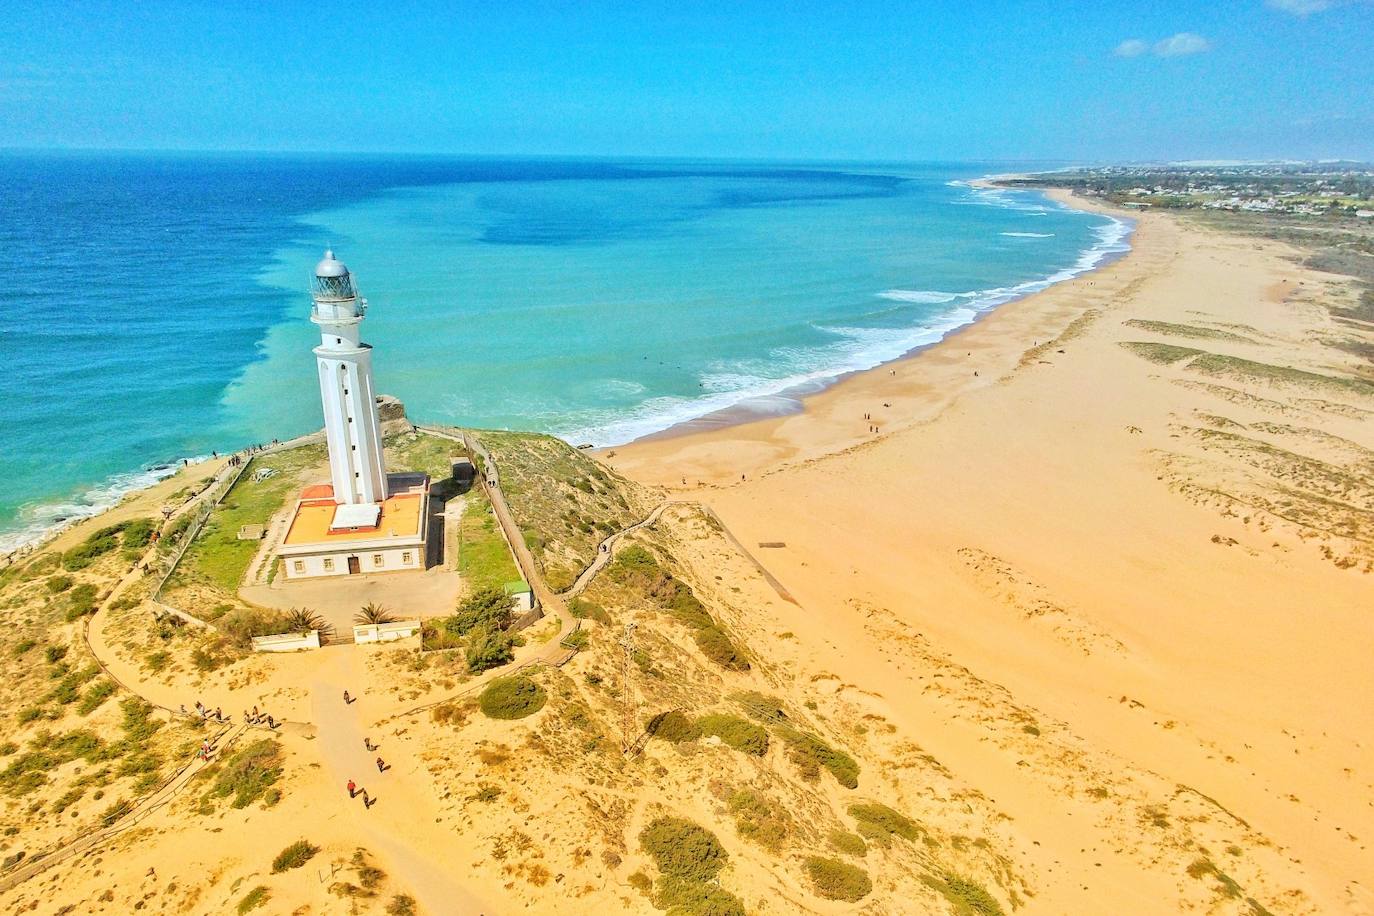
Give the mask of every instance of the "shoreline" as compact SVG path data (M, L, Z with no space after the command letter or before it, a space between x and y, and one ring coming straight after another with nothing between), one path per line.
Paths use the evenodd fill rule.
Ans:
M1064 283L1101 271L1130 256L1139 213L1106 206L1077 197L1067 190L1055 188L1039 189L1007 188L996 183L1001 180L1026 176L1016 173L973 179L965 183L970 187L992 190L1008 190L1020 193L1040 193L1049 200L1075 210L1103 215L1128 226L1120 241L1127 246L1121 251L1104 250L1092 265L1060 280L1027 281L1026 286L1048 281L1048 285L976 310L972 318L945 331L938 339L917 345L890 359L883 360L868 368L848 370L787 387L772 394L747 397L733 404L668 426L621 443L595 447L592 451L602 456L643 443L657 442L805 413L807 401L849 381L919 357L930 350L958 337L999 311L1049 291Z
M871 368L844 373L789 397L787 408L764 414L752 412L742 404L676 424L621 445L600 447L594 453L630 476L678 491L736 483L752 474L854 448L932 418L967 392L995 383L1016 367L1024 347L1002 348L1003 325L1023 324L1033 348L1056 337L1080 312L1070 302L1086 288L1136 269L1143 261L1159 256L1153 244L1156 215L1122 210L1076 196L1066 189L1048 188L1038 192L1056 204L1108 217L1129 226L1127 250L1105 254L1097 264L1063 279L979 311L973 319L948 331L938 339ZM707 473L703 466L691 474L645 476L645 464L658 463L681 447L707 449L733 438L742 451L738 474ZM971 180L971 186L1000 191L996 181L1016 175L1000 175ZM940 381L933 383L924 377L924 369L938 362ZM962 363L976 354L994 358L966 370Z

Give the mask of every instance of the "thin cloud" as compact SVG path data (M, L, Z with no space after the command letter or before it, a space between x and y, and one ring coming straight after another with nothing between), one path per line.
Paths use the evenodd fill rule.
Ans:
M1148 52L1149 48L1148 43L1139 39L1129 39L1121 42L1113 51L1115 56L1126 58L1132 58L1140 56Z
M1146 41L1136 38L1124 40L1113 49L1113 56L1124 58L1135 58L1150 54L1160 57L1178 57L1200 53L1210 50L1212 46L1210 41L1202 36L1189 32L1181 32L1151 44ZM1322 0L1279 0L1279 2L1322 2Z
M1336 4L1331 0L1266 0L1266 6L1297 16L1303 17L1329 9Z
M1153 54L1162 57L1170 57L1185 56L1204 52L1210 50L1212 44L1207 39L1194 33L1182 32L1157 42L1153 48Z

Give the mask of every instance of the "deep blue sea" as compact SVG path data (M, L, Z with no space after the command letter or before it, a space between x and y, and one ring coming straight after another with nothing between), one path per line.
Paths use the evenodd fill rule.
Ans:
M551 431L578 443L620 443L706 413L870 367L937 339L986 309L1085 270L1124 248L1129 226L1054 205L1035 192L981 192L961 182L999 169L997 164L790 165L711 162L10 153L0 155L0 357L0 550L68 519L92 514L186 458L307 431L321 424L306 290L313 265L328 245L350 266L371 306L362 330L373 351L379 389L402 397L413 417L434 421Z

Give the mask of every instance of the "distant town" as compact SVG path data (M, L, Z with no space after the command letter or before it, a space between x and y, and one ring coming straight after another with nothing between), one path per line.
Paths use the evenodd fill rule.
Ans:
M1129 208L1199 209L1284 214L1329 218L1374 219L1374 164L1346 162L1311 162L1303 163L1223 164L1167 164L1074 169L1004 182L1013 185L1070 187L1082 195L1100 197Z

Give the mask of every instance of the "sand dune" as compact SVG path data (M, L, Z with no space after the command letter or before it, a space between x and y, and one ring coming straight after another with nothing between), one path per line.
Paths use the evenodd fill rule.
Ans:
M1290 248L1198 229L1166 215L1140 216L1133 253L1114 265L1009 305L916 357L849 379L808 400L804 413L725 429L660 438L613 450L611 464L634 479L689 493L713 507L743 543L785 542L756 554L801 604L781 621L828 675L882 697L885 717L1004 811L1021 838L1034 912L1165 912L1231 899L1200 860L1210 861L1274 910L1371 913L1374 827L1374 674L1366 659L1372 635L1371 515L1374 395L1355 357L1324 342L1353 332L1333 321L1324 306L1348 281L1296 267ZM1056 759L1024 758L968 713L984 701L1033 715L1042 734L1079 751ZM936 664L956 666L972 694L955 700ZM1095 786L1136 806L1106 806L1088 792ZM1180 859L1158 858L1188 824ZM1151 839L1151 804L1170 825ZM1244 863L1224 849L1249 835Z

